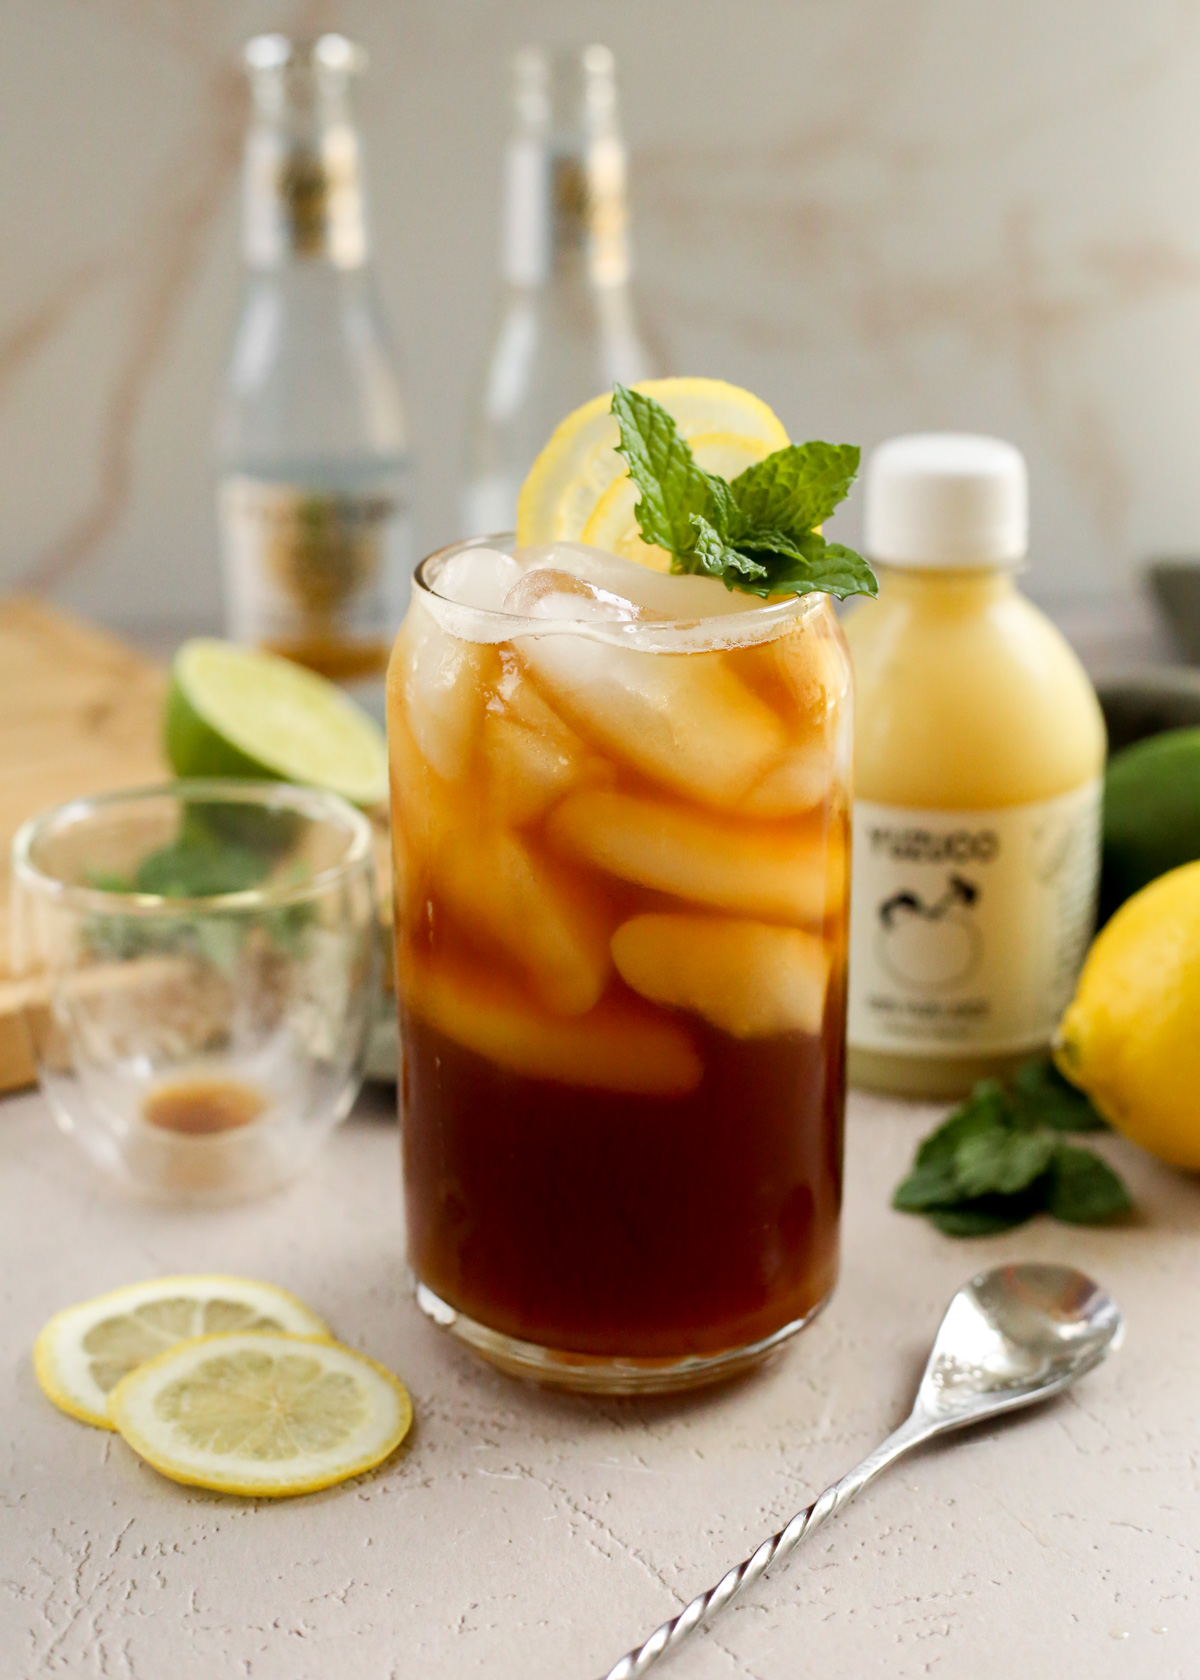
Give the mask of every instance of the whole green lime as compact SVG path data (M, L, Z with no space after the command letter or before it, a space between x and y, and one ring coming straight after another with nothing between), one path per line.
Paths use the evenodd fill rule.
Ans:
M1106 918L1142 887L1170 870L1200 858L1200 727L1170 730L1135 743L1115 754L1108 765L1105 790L1102 913Z

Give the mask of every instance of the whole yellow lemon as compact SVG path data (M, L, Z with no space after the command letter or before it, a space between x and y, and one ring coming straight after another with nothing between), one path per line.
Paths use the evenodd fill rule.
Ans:
M1129 899L1095 939L1085 963L1076 993L1059 1026L1053 1055L1062 1073L1087 1093L1097 1109L1122 1133L1166 1162L1200 1171L1200 861L1165 873Z

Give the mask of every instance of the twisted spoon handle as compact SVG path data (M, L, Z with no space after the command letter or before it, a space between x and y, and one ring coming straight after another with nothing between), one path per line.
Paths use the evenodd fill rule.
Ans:
M642 1645L628 1652L605 1675L603 1680L640 1680L660 1659L675 1649L705 1621L724 1609L740 1592L756 1583L772 1565L788 1557L800 1542L848 1502L891 1463L938 1431L930 1419L915 1412L867 1458L790 1520L784 1528L762 1543L750 1557L728 1571L714 1588L695 1597L679 1615L661 1625Z

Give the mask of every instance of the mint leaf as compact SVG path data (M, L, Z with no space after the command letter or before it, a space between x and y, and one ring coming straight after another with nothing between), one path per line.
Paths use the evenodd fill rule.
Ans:
M1074 1224L1095 1223L1121 1215L1132 1206L1129 1192L1119 1177L1090 1151L1063 1143L1063 1131L1095 1129L1089 1106L1070 1090L1062 1091L1045 1060L1023 1064L1009 1089L995 1079L978 1083L965 1103L919 1145L912 1168L893 1194L892 1205L900 1211L921 1213L946 1235L973 1236L1008 1229L1041 1212Z
M954 1208L937 1208L927 1214L930 1220L944 1235L969 1238L996 1234L1024 1224L1040 1210L1040 1204L1028 1195L1006 1197L998 1196L981 1198L977 1203L966 1203Z
M146 856L138 866L134 890L175 898L203 897L243 891L259 884L269 872L269 863L257 852L237 844L217 844L178 840Z
M955 1175L962 1197L970 1199L990 1193L1011 1194L1026 1188L1046 1170L1055 1152L1056 1144L1053 1134L1042 1130L1027 1132L1005 1127L998 1127L964 1140L956 1151L954 1161Z
M988 1133L996 1127L1006 1124L1010 1114L1007 1098L999 1081L990 1080L977 1083L971 1095L963 1105L921 1143L916 1156L917 1167L953 1159L962 1142L975 1136Z
M730 485L741 519L748 529L761 530L773 527L792 535L808 531L828 518L847 495L859 468L860 450L852 445L833 445L816 441L782 448L741 473ZM731 532L736 540L741 531L735 526Z
M695 548L692 555L677 561L673 569L680 571L701 572L726 582L728 588L737 586L729 574L750 579L766 576L766 568L727 543L713 525L702 515L692 515Z
M817 590L833 595L840 599L853 594L878 595L877 581L869 564L854 551L840 544L826 542L815 532L805 541L809 552L801 569L798 565L772 573L772 584L775 591L801 594Z
M841 544L827 543L815 527L842 501L857 471L859 452L855 446L815 443L786 446L739 475L732 485L699 467L669 413L652 399L617 383L611 408L618 421L620 451L640 494L635 509L643 541L669 550L673 572L710 575L735 588L764 597L820 591L840 597L858 593L877 594L877 583L866 560Z
M1090 1150L1059 1144L1054 1154L1047 1205L1052 1216L1064 1222L1075 1224L1101 1223L1129 1212L1133 1204L1129 1191L1118 1175Z
M1013 1079L1013 1097L1019 1112L1025 1119L1061 1132L1083 1132L1108 1130L1107 1124L1093 1107L1085 1094L1066 1080L1048 1058L1037 1058L1021 1064Z
M923 1212L929 1209L954 1205L962 1200L952 1157L946 1160L934 1161L914 1168L893 1193L892 1206L899 1211L912 1212Z
M616 383L611 408L619 423L620 439L618 447L628 462L630 475L641 492L636 511L643 541L664 547L677 557L694 552L695 533L691 520L697 515L713 523L728 506L723 496L718 509L708 476L696 465L690 449L668 412L653 400Z

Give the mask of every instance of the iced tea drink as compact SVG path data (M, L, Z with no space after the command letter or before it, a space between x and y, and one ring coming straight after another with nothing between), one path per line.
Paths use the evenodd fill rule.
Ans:
M825 595L765 603L706 578L667 576L579 544L509 554L471 543L424 561L390 667L388 705L396 868L397 965L404 1058L402 1116L409 1255L423 1309L504 1367L574 1387L623 1392L686 1386L737 1371L800 1327L830 1295L837 1269L842 1140L850 683L845 645Z

